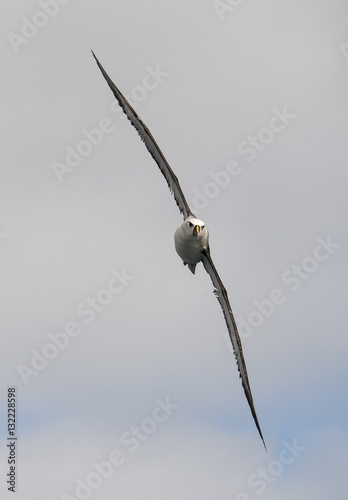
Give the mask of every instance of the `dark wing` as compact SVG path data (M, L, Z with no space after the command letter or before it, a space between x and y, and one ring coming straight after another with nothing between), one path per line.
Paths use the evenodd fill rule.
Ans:
M214 292L222 308L229 334L232 344L237 364L238 369L246 397L257 428L266 449L266 447L258 420L254 406L252 395L249 383L247 371L242 348L241 340L238 332L236 323L232 312L227 293L218 274L211 257L209 250L204 250L202 254L202 261L205 269L210 276L214 287Z
M125 114L137 131L149 152L159 167L166 180L170 190L173 194L180 211L183 215L185 220L188 216L193 215L184 196L178 180L168 163L148 128L142 121L127 100L114 84L98 60L93 51L91 51L102 73L118 102Z

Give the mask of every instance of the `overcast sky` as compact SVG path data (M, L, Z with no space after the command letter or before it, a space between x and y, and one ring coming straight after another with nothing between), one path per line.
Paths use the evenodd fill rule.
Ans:
M346 323L347 269L348 4L343 0L139 1L23 0L4 4L1 10L1 214L0 218L1 318L0 380L1 498L12 498L8 489L7 387L17 387L16 489L18 499L149 499L290 500L340 498L346 491L348 341ZM189 204L209 228L212 255L238 319L255 406L268 450L263 448L247 404L226 333L224 319L209 278L200 264L194 277L175 253L173 235L182 218L163 178L131 124L122 115L91 54L91 49L150 129L180 181Z

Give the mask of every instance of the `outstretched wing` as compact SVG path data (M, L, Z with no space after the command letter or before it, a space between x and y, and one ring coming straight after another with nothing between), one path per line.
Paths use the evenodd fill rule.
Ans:
M184 196L178 180L165 158L151 133L147 127L142 121L127 100L112 81L93 52L92 53L102 73L118 102L125 114L137 131L149 152L159 167L166 180L170 190L173 194L180 211L183 215L185 220L188 216L193 215Z
M205 269L210 276L214 287L214 292L222 308L229 334L232 344L237 364L238 369L246 397L257 428L266 449L266 447L258 420L254 406L252 395L249 383L247 371L243 353L241 341L233 314L231 308L226 290L218 274L211 257L209 250L204 250L202 254L202 261Z

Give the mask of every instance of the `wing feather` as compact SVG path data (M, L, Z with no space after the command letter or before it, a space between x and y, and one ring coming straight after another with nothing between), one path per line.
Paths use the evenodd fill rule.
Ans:
M169 188L172 193L181 213L183 214L185 220L188 216L193 215L185 198L177 178L168 163L150 131L137 114L129 103L110 78L93 52L92 53L102 73L118 102L125 114L137 131L149 152L157 164L167 182Z
M222 308L229 334L232 344L239 373L247 400L258 431L266 449L266 447L254 406L253 400L243 353L241 341L233 314L231 308L226 290L218 274L210 254L210 250L204 250L202 256L202 261L205 269L210 276L214 287L214 292Z

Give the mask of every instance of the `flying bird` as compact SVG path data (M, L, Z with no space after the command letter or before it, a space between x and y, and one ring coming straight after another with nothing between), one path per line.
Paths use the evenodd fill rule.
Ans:
M185 266L186 264L194 275L196 266L200 261L209 275L214 287L214 292L221 306L232 344L242 385L254 420L259 433L265 447L265 443L255 410L240 338L237 327L228 298L227 292L214 265L210 252L208 230L204 222L199 219L192 213L181 188L178 180L152 135L150 131L137 114L129 103L110 78L95 55L93 51L92 52L98 66L123 111L140 136L147 149L157 164L165 179L184 218L184 222L176 230L174 238L176 251L181 258Z

